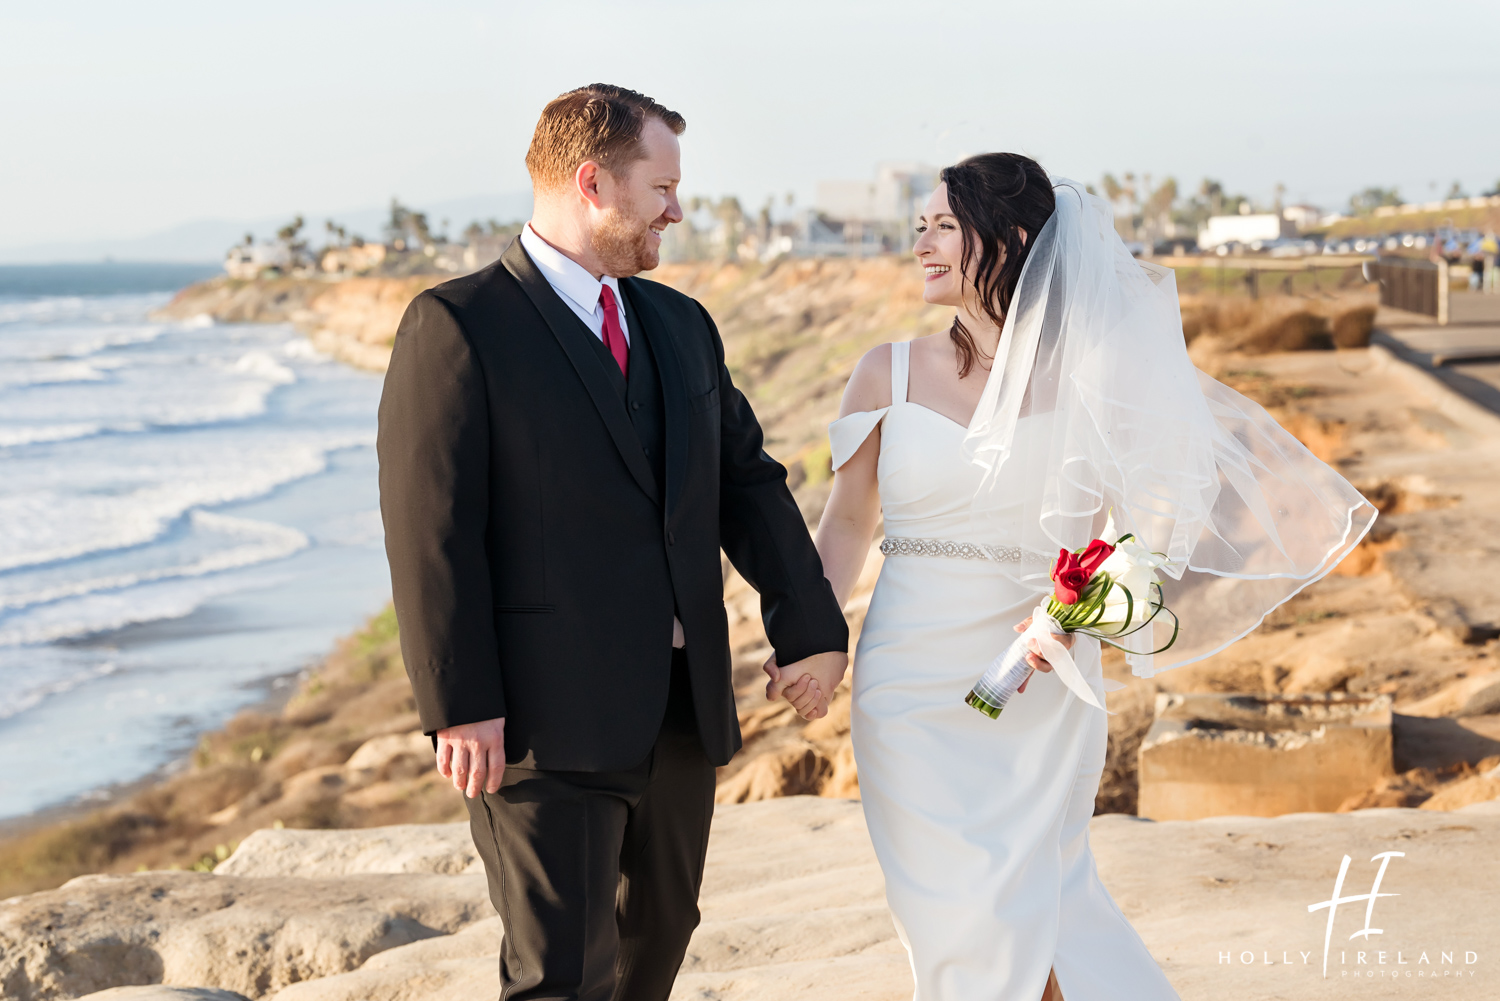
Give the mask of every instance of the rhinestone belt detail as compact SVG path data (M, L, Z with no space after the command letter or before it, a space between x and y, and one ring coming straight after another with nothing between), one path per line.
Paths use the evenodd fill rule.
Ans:
M881 542L880 551L885 555L915 555L1001 562L1022 562L1023 552L1020 547L1005 547L982 544L941 540L893 537L887 537Z

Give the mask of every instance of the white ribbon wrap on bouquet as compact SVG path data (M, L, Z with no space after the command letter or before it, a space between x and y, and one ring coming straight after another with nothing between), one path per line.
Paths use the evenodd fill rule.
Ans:
M1048 613L1047 605L1044 601L1034 611L1031 624L996 658L975 687L975 692L990 705L1003 709L1031 672L1026 666L1026 654L1030 652L1029 641L1035 640L1041 655L1067 687L1086 703L1114 715L1101 704L1074 661L1069 650L1059 642L1058 636L1066 634L1061 624ZM1102 679L1105 692L1124 688L1124 684L1107 679Z

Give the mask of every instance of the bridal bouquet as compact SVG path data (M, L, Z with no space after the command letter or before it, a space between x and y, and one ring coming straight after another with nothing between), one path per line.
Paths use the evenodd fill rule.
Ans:
M1160 653L1175 644L1178 633L1177 617L1165 606L1158 571L1166 557L1148 550L1128 533L1111 544L1097 539L1078 551L1061 550L1050 574L1055 586L1052 596L1037 608L1031 624L994 662L966 697L967 704L996 719L1033 670L1026 661L1029 640L1037 640L1043 656L1058 672L1060 677L1091 704L1100 708L1067 651L1054 637L1066 633L1082 633L1119 648L1115 640L1149 627L1161 613L1171 616L1174 628L1168 643L1151 653ZM1105 525L1104 536L1116 536L1112 515Z

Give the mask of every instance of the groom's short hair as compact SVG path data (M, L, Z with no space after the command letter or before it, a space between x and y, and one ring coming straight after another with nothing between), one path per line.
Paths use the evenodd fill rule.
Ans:
M633 163L645 157L641 136L647 117L659 118L676 136L685 131L685 118L641 93L615 86L595 83L564 93L547 104L538 122L525 160L536 191L561 189L570 183L580 163L591 160L618 177Z

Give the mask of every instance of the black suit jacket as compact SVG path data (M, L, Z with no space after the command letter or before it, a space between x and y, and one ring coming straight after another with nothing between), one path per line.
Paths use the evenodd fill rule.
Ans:
M381 504L403 655L425 731L505 716L507 762L531 768L594 771L628 768L642 761L654 743L668 702L673 612L683 623L694 708L705 751L715 764L724 764L741 745L731 679L719 549L760 593L766 630L782 664L821 652L847 650L848 630L786 481L786 470L763 451L760 425L728 374L719 333L700 303L657 283L635 278L621 280L632 336L649 345L659 373L667 450L660 482L587 328L559 298L516 239L496 264L418 295L401 320L380 404L378 444Z

